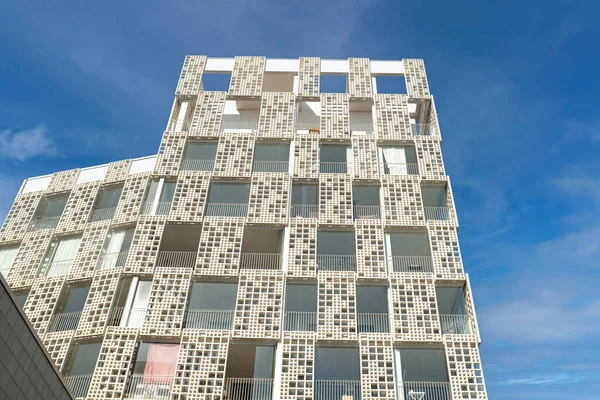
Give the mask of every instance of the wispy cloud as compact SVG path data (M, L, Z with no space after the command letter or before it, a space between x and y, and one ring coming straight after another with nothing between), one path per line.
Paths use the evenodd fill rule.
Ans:
M505 385L553 385L570 384L583 381L587 378L579 374L569 374L563 373L561 374L544 375L538 376L533 376L525 378L517 379L511 379L501 382Z
M0 155L20 161L25 161L32 158L42 156L57 156L57 149L53 139L48 134L48 128L44 125L39 125L31 129L16 131L7 130L0 132Z

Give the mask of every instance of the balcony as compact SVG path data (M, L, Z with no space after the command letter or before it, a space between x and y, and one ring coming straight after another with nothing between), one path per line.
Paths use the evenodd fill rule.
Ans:
M240 265L239 263L241 269L260 269L277 270L281 270L282 266L282 254L278 253L242 253L240 259Z
M448 382L398 382L398 397L407 400L452 400L450 385Z
M320 129L320 121L316 120L318 121L310 122L296 122L295 125L295 130L296 134L307 134L309 133L314 134L318 134Z
M100 256L98 264L98 269L105 269L124 266L129 252L129 250L124 250L126 251L122 251L111 253L107 253Z
M248 131L248 133L256 133L258 129L258 121L249 121L231 120L223 119L221 123L221 132L230 131Z
M40 276L47 277L66 275L70 272L74 259L67 259L69 260L52 261L44 268L40 274Z
M357 313L357 331L360 333L390 333L389 324L389 313Z
M82 311L77 311L73 312L56 313L50 320L47 331L50 332L67 331L76 329L80 319Z
M144 323L146 314L147 312L146 308L131 308L128 314L124 316L125 307L114 307L108 321L109 326L122 326L138 328L142 327Z
M116 208L117 207L108 207L104 208L94 209L91 214L89 220L89 222L93 222L107 220L112 219L114 215Z
M378 205L354 205L353 208L353 216L354 220L359 219L381 219L381 207Z
M58 216L47 217L35 218L33 219L29 227L29 231L35 231L47 229L55 229L60 219L60 215Z
M156 206L156 210L153 214L154 205L154 201L145 201L142 207L142 215L168 215L171 207L171 201L159 201Z
M259 161L255 160L253 163L253 172L278 172L285 173L289 171L289 161Z
M173 376L161 376L138 374L132 374L129 378L125 392L124 398L134 399L155 400L169 400L171 397L171 388L173 381Z
M195 251L159 251L158 254L156 264L157 267L182 268L194 268L196 264L196 260L197 254Z
M314 380L314 400L360 400L361 396L361 384L359 380Z
M75 398L85 398L87 395L93 374L87 374L83 375L74 375L62 376L66 384Z
M317 254L317 271L356 271L356 256L346 254L342 255L324 254Z
M270 400L272 397L273 379L265 378L226 378L223 396L223 399L232 400Z
M191 119L174 119L169 125L168 131L178 132L189 131L189 130L191 126Z
M374 130L373 129L373 123L371 122L351 122L349 126L350 132L353 134L359 134L363 133L369 135L369 134L373 134Z
M442 334L463 334L467 335L472 333L470 321L469 317L467 315L457 314L440 314L440 321Z
M235 312L234 310L209 310L191 309L186 312L184 320L184 328L205 329L228 330L232 329Z
M322 173L345 174L348 173L352 173L352 164L347 162L319 162L319 172Z
M434 125L421 123L417 123L415 124L411 124L411 128L413 136L433 136L438 134L436 129Z
M182 159L181 170L198 171L213 171L214 167L215 161L214 159Z
M450 215L449 208L447 207L424 207L424 215L426 220L450 220Z
M284 321L284 331L312 331L316 332L317 328L317 312L312 312L289 311L285 312Z
M386 175L419 175L418 167L418 163L389 163L380 163L380 168L381 174Z
M388 262L392 267L392 272L421 272L434 273L432 257L428 256L392 256L388 258Z
M291 204L290 216L293 218L318 218L318 210L319 206L316 204Z
M211 203L209 202L206 206L205 212L205 216L216 216L235 217L239 217L246 218L248 211L248 203Z

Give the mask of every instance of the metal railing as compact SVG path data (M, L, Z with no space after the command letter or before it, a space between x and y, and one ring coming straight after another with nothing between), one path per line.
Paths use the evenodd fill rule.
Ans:
M92 377L92 374L85 375L77 375L63 376L65 382L68 387L75 398L84 398L87 396Z
M34 231L48 229L53 229L57 226L61 216L54 216L51 217L34 218L31 223L29 227L29 231Z
M241 269L259 269L280 270L282 267L282 253L241 253L240 260L239 264Z
M181 170L202 171L213 171L215 162L215 160L193 159L182 159Z
M117 207L105 207L107 208L94 209L91 214L89 220L89 222L93 222L111 219L113 218L116 208Z
M53 315L48 326L47 332L55 332L62 331L75 330L78 324L81 317L82 311L76 311L74 312L58 313Z
M357 313L357 331L360 333L379 333L381 332L386 333L390 332L390 319L388 313Z
M177 131L181 132L190 130L192 120L190 119L180 120L182 119L176 119L171 122L169 126L169 131ZM178 125L181 124L181 127L178 129L176 129L177 125Z
M284 323L284 331L312 331L316 332L317 328L317 312L309 312L289 311L285 312Z
M293 218L318 218L318 210L319 206L316 204L291 204L290 217Z
M320 121L317 121L313 122L296 122L295 125L295 131L311 131L309 130L316 128L318 131L320 128Z
M228 330L232 329L235 311L233 310L210 310L190 309L186 311L184 322L184 328L205 329Z
M352 163L344 162L319 162L319 173L352 173Z
M432 258L429 256L393 256L388 258L391 264L393 272L434 272Z
M152 214L153 206L154 202L152 201L146 201L142 204L141 213L143 215L150 215Z
M129 378L125 392L125 398L151 400L170 400L171 388L173 381L173 376L158 376L138 374L132 374Z
M384 175L419 175L418 167L418 163L389 163L385 162L380 164L380 173Z
M171 201L162 201L158 202L155 213L152 214L154 206L154 201L145 201L142 207L141 215L168 215L170 210L171 205Z
M195 251L159 251L157 256L156 267L172 267L193 268L195 267L197 254Z
M359 380L354 381L332 380L314 380L314 400L359 400L361 397L361 385Z
M66 275L69 273L74 260L75 259L69 259L71 260L52 261L43 267L42 271L39 276L48 277Z
M366 134L372 134L373 132L373 123L371 122L351 122L349 126L349 128L352 133L359 132L366 132Z
M226 378L223 396L222 399L233 400L271 400L272 396L273 379L261 378Z
M206 204L205 212L205 216L217 216L240 217L246 217L248 212L248 203L210 203L210 202Z
M253 163L253 172L289 172L289 161L265 161L255 160Z
M428 220L449 220L450 218L449 208L447 207L424 207L424 215L427 221Z
M472 334L470 319L468 315L460 314L440 314L440 321L442 334Z
M377 205L354 205L353 208L353 215L354 219L381 219L381 207Z
M324 271L356 271L356 255L329 255L317 254L317 270Z
M220 127L221 131L228 130L250 130L254 132L258 130L258 121L239 121L223 120Z
M105 269L124 266L126 260L129 252L129 249L124 251L117 252L111 253L107 253L100 256L98 264L98 269Z
M144 308L134 308L130 309L128 314L124 316L124 307L114 307L111 314L109 318L109 326L121 326L121 323L125 317L125 321L122 326L139 328L143 326L147 310Z
M436 127L434 125L421 123L416 123L418 124L411 124L412 134L416 136L433 136L438 134L437 131Z
M405 400L452 400L450 385L448 382L398 382L398 398Z

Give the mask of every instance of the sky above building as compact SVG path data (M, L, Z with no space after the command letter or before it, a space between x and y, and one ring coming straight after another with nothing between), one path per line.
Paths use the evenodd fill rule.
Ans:
M461 226L460 235L464 264L471 278L483 342L482 349L485 376L491 400L597 399L600 388L600 294L600 162L600 73L598 57L600 3L593 1L518 1L490 2L314 0L300 2L227 0L210 2L107 1L61 4L35 1L6 3L0 16L0 138L0 220L4 219L23 178L156 153L168 116L181 66L186 53L215 56L260 55L278 58L308 56L327 58L368 57L372 59L423 58L439 115L446 168L451 178Z

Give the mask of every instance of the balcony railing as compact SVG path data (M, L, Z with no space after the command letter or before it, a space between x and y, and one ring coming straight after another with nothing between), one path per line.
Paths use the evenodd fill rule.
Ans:
M158 254L156 264L157 267L187 268L194 268L196 264L196 259L197 253L194 251L159 251Z
M392 256L389 261L391 264L393 272L434 272L432 258L429 256Z
M441 328L442 334L472 334L470 320L467 315L457 314L441 314L440 317Z
M322 173L342 173L340 174L352 173L352 163L344 162L319 162L319 172Z
M155 213L153 214L154 202L152 201L145 201L142 207L142 215L164 215L168 215L170 210L171 205L171 201L162 201L158 202Z
M278 253L241 253L240 262L240 269L259 269L280 270L282 267L282 254Z
M354 381L330 380L314 380L314 400L360 400L361 396L361 385L359 380Z
M356 255L322 255L317 255L317 269L323 271L356 271Z
M390 332L389 325L389 313L357 313L357 329L359 333L386 333Z
M255 160L253 163L253 172L289 172L289 161L261 161Z
M418 163L386 163L380 163L380 173L384 175L419 175L418 167Z
M75 259L68 259L70 260L52 261L43 267L40 276L47 277L66 275L69 273L74 260Z
M126 260L129 252L128 249L124 251L117 252L111 253L107 253L100 256L98 264L98 269L105 269L124 266Z
M92 374L88 374L86 375L77 375L63 376L66 384L75 398L84 398L87 396L92 377Z
M354 134L358 132L364 132L367 134L372 134L373 132L373 123L371 122L351 122L349 127L351 132Z
M270 400L272 397L273 379L259 378L225 378L225 387L222 399L233 400Z
M316 332L317 328L317 312L307 312L289 311L285 312L284 325L284 331L312 331Z
M181 170L202 171L213 171L215 162L215 160L191 159L182 159Z
M52 317L48 326L48 332L53 332L75 330L80 320L82 311L74 311L76 312L57 313Z
M426 220L449 220L450 218L449 208L447 207L424 207L424 213Z
M318 218L318 210L319 206L315 204L292 204L290 212L291 212L290 216L293 218Z
M171 388L173 381L173 376L158 376L138 374L134 374L130 376L125 393L125 398L133 399L156 400L169 400L171 396Z
M400 382L398 385L398 395L399 399L410 400L452 400L450 385L448 382Z
M107 208L94 209L91 214L89 220L89 222L93 222L112 219L114 215L116 208L117 207L105 207Z
M299 131L306 131L308 132L315 129L318 131L320 128L320 121L315 121L313 122L296 122L295 125L295 130L297 134L298 132Z
M110 316L109 321L109 326L122 326L138 328L142 327L144 323L147 309L143 308L134 308L130 309L128 314L124 318L124 307L114 307Z
M432 136L437 135L437 131L434 125L428 124L418 123L416 124L411 124L411 127L413 135L418 136Z
M208 310L190 309L185 313L184 328L203 329L230 330L233 325L235 310Z
M354 205L353 208L353 213L354 219L381 219L381 207L378 205Z
M248 203L206 203L205 216L218 216L237 217L241 217L246 218L248 211Z
M31 223L29 227L29 231L35 231L47 229L53 229L57 226L61 216L54 216L51 217L34 218Z
M178 119L171 121L168 131L177 131L181 132L185 131L189 131L189 130L191 126L191 119L186 119L184 120ZM179 127L178 129L178 125L180 125Z
M244 131L249 130L253 132L256 132L258 128L258 121L231 121L223 120L221 123L221 131L228 130L240 130Z

